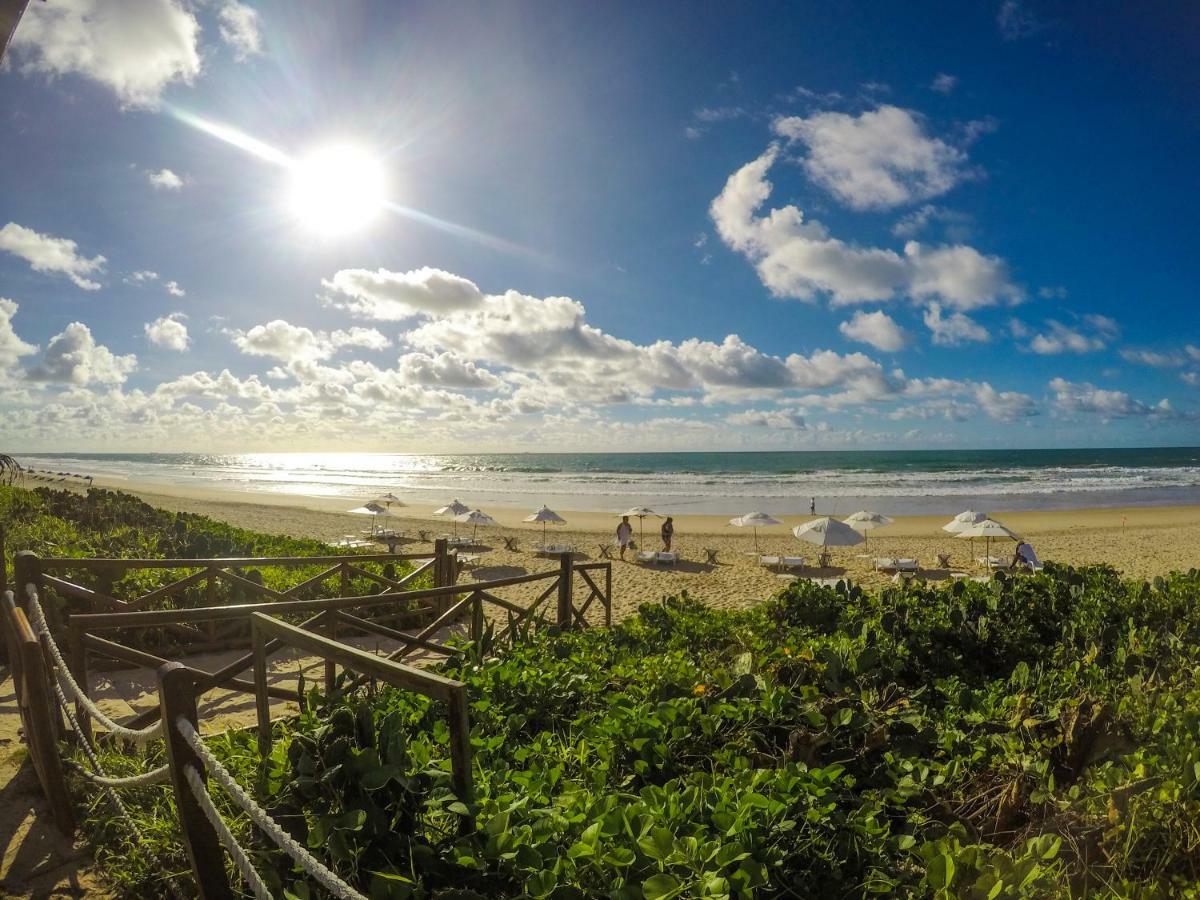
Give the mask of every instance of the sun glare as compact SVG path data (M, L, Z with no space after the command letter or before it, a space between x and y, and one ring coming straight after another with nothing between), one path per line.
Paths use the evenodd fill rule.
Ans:
M386 181L382 164L363 149L352 145L339 144L323 147L293 163L289 200L289 208L305 228L332 237L359 230L370 224L383 209L386 198Z

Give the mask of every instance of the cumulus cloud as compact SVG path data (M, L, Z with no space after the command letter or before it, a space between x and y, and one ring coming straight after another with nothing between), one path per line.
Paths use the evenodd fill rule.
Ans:
M900 218L892 227L891 231L896 237L910 238L915 237L936 225L941 225L947 239L959 242L967 240L971 233L973 220L970 215L932 204L925 204Z
M382 269L372 271L361 269L343 269L321 283L327 292L323 299L326 304L359 317L383 321L398 321L420 314L437 314L478 307L484 296L474 282L438 269L425 267L400 273Z
M1119 333L1119 327L1115 321L1103 315L1084 315L1076 326L1069 326L1055 320L1048 320L1045 324L1046 330L1034 335L1028 348L1039 355L1055 355L1065 353L1087 353L1104 349Z
M226 0L219 12L219 30L222 40L232 48L236 59L241 60L262 53L262 42L258 12L246 4L230 0Z
M503 383L496 375L451 352L444 352L434 355L414 351L399 358L398 371L405 380L420 385L465 389L496 389Z
M839 331L849 339L866 343L884 352L896 352L907 346L909 339L907 332L889 316L882 311L867 313L858 310L849 321L842 322L839 326Z
M130 372L136 368L137 360L133 354L116 356L105 345L97 344L88 326L79 322L73 322L50 340L40 361L28 370L28 377L34 381L84 386L94 383L114 385L123 383Z
M931 90L939 93L948 94L954 90L958 82L958 77L954 75L946 73L939 73L933 80L930 86Z
M146 177L150 184L157 190L179 191L183 187L184 183L183 179L173 171L167 168L163 168L157 171L146 171Z
M188 348L190 339L187 328L182 320L187 317L182 313L176 312L145 324L144 329L147 338L150 343L161 348L182 352Z
M751 409L729 415L726 420L730 425L778 429L806 430L807 426L802 410L786 408L769 410Z
M990 334L987 329L963 313L955 312L945 316L939 303L930 303L923 316L924 323L931 333L931 340L935 345L946 346L955 346L969 342L986 342L990 340Z
M773 209L763 216L756 215L773 190L765 176L781 151L779 145L772 145L766 152L731 175L721 193L712 202L709 212L724 243L754 262L761 281L774 295L809 300L826 293L835 304L887 300L899 294L941 302L956 308L967 309L1020 300L1021 292L1011 281L1005 261L962 244L927 247L912 240L905 245L903 254L887 249L857 246L832 237L820 222L805 220L803 212L793 205Z
M17 363L21 357L31 355L37 351L37 347L22 340L15 332L12 320L20 306L13 300L0 297L0 369L8 369Z
M267 323L255 326L247 331L231 331L230 335L235 345L246 355L271 357L288 363L313 362L330 358L340 349L350 347L380 350L390 346L390 340L376 329L357 327L329 333L291 324L285 320L277 319Z
M186 292L176 281L172 280L167 282L164 286L167 292L171 295L177 297L182 297L186 295Z
M201 59L196 45L200 28L194 15L177 0L57 0L47 3L30 3L11 42L22 71L42 73L54 77L72 74L92 79L114 92L123 107L156 107L165 88L175 81L190 83L201 71Z
M1127 392L1101 389L1088 382L1071 382L1061 378L1056 378L1049 382L1049 388L1054 394L1054 404L1059 411L1068 414L1095 414L1103 419L1160 416L1169 417L1174 413L1168 400L1164 399L1153 405L1133 399Z
M106 259L100 255L90 258L80 255L75 241L43 234L10 221L0 231L0 249L24 259L34 271L64 274L81 289L90 291L99 290L102 285L86 276L103 272Z
M923 118L915 112L887 104L855 116L838 112L820 112L807 117L797 116L777 118L772 126L776 134L805 145L808 151L801 163L809 178L843 203L856 210L887 209L942 195L973 174L965 151L927 133Z

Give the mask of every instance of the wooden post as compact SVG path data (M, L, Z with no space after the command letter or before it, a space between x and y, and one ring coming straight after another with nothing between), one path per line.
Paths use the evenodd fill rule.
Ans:
M468 693L465 685L460 685L448 696L448 713L453 786L461 801L470 807L474 800L469 718L468 713ZM473 814L464 819L461 831L464 835L474 831L474 818Z
M573 576L573 554L569 552L560 555L560 571L558 585L557 623L561 630L571 630L573 626L573 612L572 608L573 588L572 582Z
M608 563L605 568L605 626L610 628L612 624L612 564Z
M258 744L261 757L265 759L270 753L272 741L270 715L270 705L267 690L268 679L266 646L267 638L260 629L255 626L252 618L251 623L251 635L253 651L253 665L258 733Z
M44 612L48 625L54 633L61 634L61 623L57 605L43 596L43 583L40 558L33 551L20 551L15 555L14 564L15 596L18 604L28 609L28 585L34 585Z
M86 654L79 628L68 625L68 661L72 675L84 694L90 697L88 672ZM90 743L93 737L91 719L82 703L76 700L76 717L81 730L80 738Z
M449 577L448 566L449 559L448 552L448 541L444 538L438 538L435 543L434 587L445 587L452 583Z
M22 610L16 610L14 617L20 646L23 687L20 693L24 701L22 710L30 756L49 804L56 826L68 837L75 831L74 811L67 789L57 745L56 722L59 718L57 701L50 688L42 645L29 626Z
M195 877L200 900L232 900L233 894L225 871L224 852L216 832L200 807L184 774L185 767L192 767L206 784L206 775L203 763L179 732L175 722L181 715L195 727L197 723L195 687L192 671L178 662L170 662L158 669L160 704L167 754L184 845Z
M483 598L481 592L477 591L472 594L472 601L470 635L472 641L479 642L482 638L484 630L484 621Z
M324 688L326 697L332 696L335 686L337 671L336 663L332 660L326 659L324 665ZM336 611L330 610L323 613L324 632L332 641L337 639L339 621ZM344 572L343 577L347 577Z

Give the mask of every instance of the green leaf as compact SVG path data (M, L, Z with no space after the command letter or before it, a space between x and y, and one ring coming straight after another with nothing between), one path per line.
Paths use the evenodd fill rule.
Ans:
M926 878L931 887L937 890L948 889L953 882L955 870L955 864L952 857L943 853L930 860L927 869Z
M642 889L645 900L661 900L675 896L682 888L676 878L666 873L659 873L645 880L642 885Z

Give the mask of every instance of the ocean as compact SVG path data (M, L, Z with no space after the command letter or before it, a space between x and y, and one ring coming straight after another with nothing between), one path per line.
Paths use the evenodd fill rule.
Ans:
M357 500L392 491L414 507L442 505L454 497L486 509L487 504L535 508L544 502L557 509L616 511L636 503L677 514L738 514L757 509L779 515L806 514L814 497L818 512L837 515L864 508L900 515L956 513L967 507L1004 511L1200 503L1200 447L1172 448L1062 450L846 451L633 453L418 454L292 453L246 454L125 453L22 454L17 458L28 467L155 484L170 484Z

